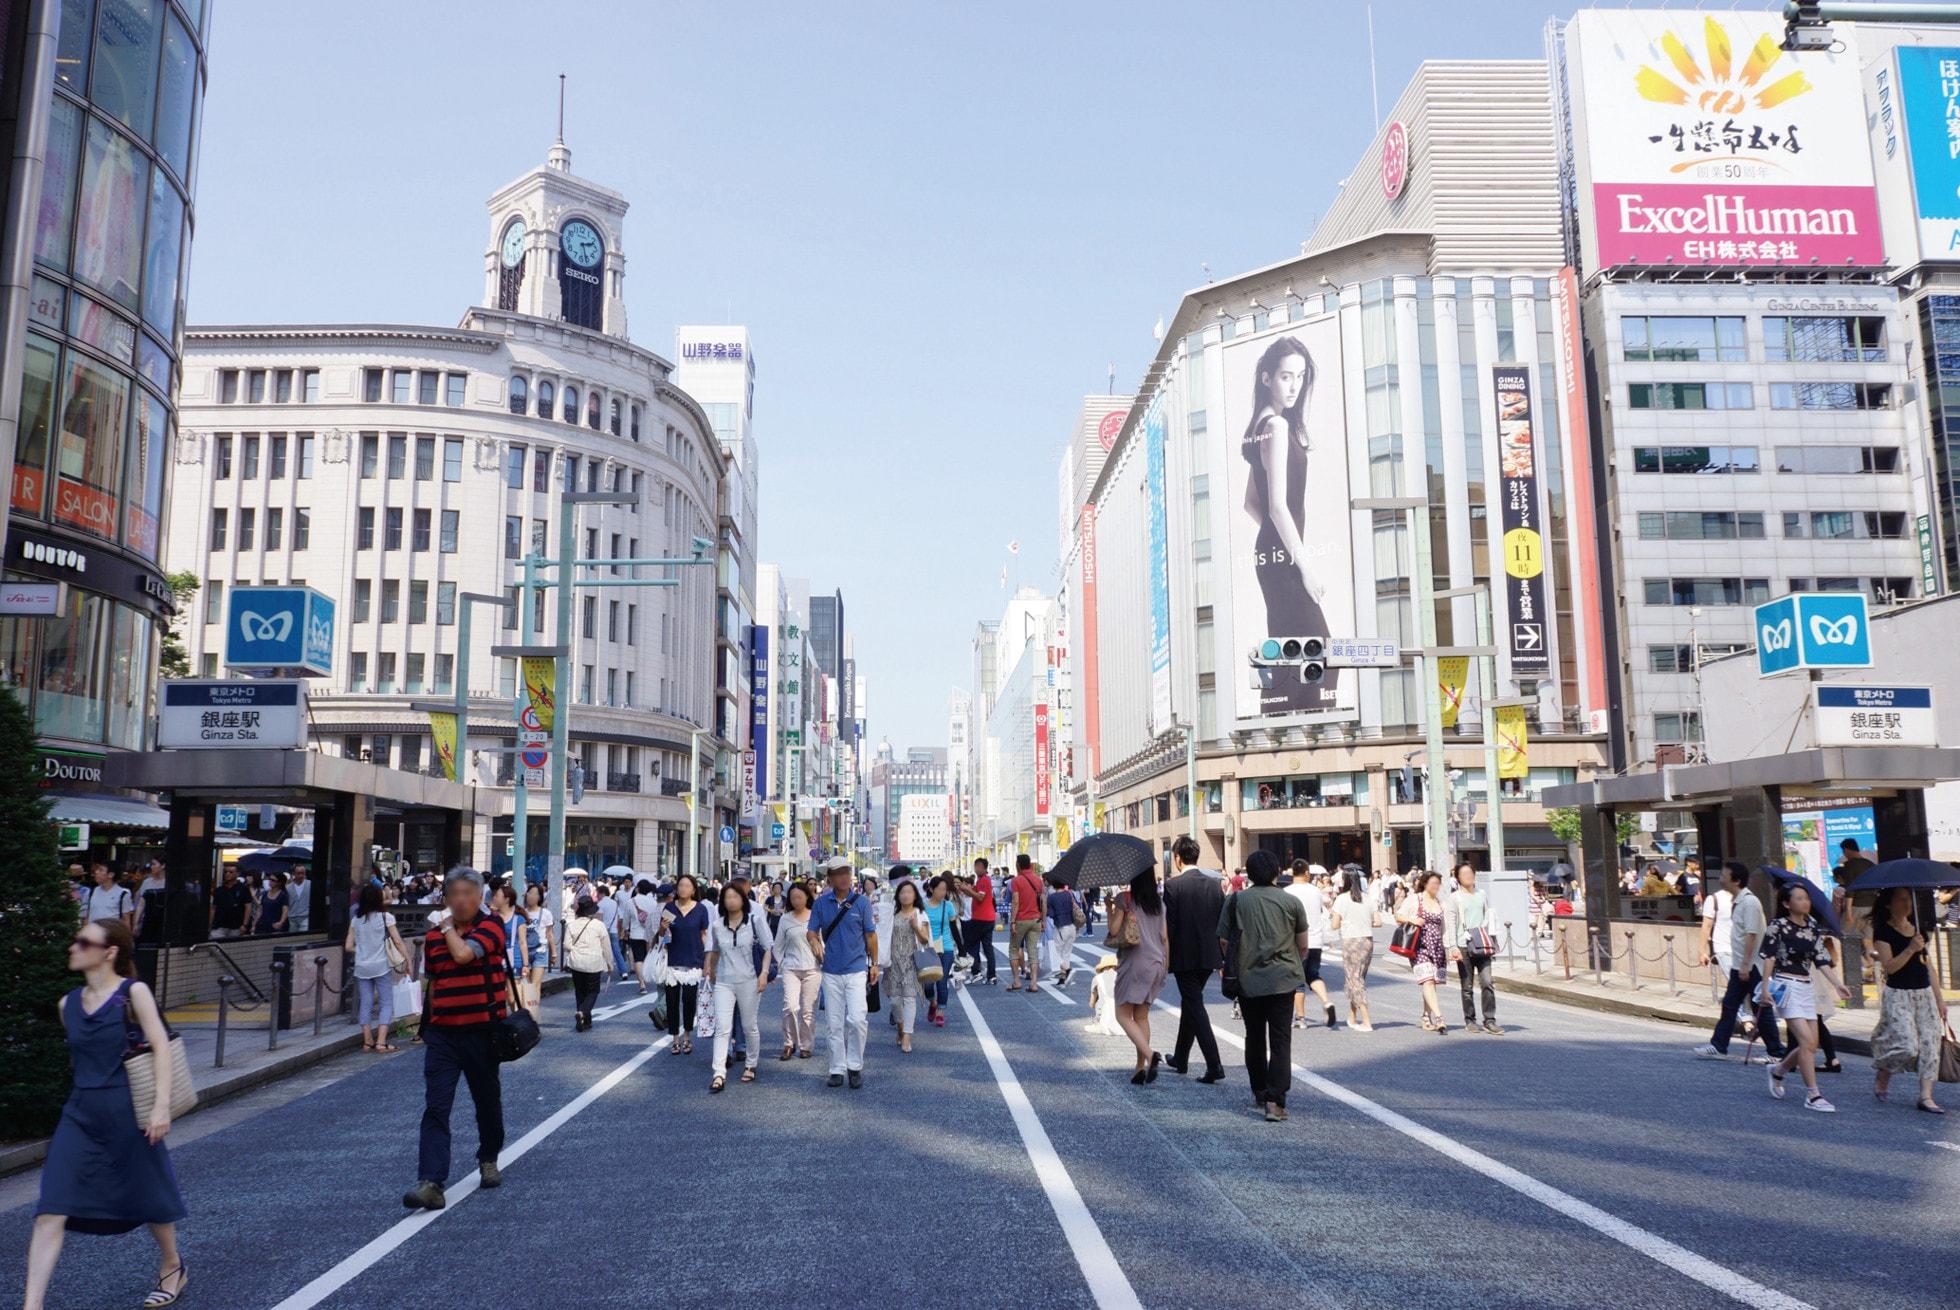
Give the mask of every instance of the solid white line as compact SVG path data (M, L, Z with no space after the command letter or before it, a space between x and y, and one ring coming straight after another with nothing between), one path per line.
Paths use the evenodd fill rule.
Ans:
M1071 1006L1078 1004L1075 1000L1067 995L1057 986L1053 984L1047 984L1043 986L1042 991L1061 1004Z
M1942 1141L1933 1140L1928 1142L1928 1144L1943 1149L1955 1152L1960 1154L1960 1144L1953 1143Z
M1463 1165L1737 1301L1764 1310L1813 1310L1807 1303L1756 1282L1739 1273L1609 1213L1389 1109L1318 1074L1294 1064L1294 1075L1308 1086ZM1243 1051L1243 1039L1214 1025L1216 1037ZM1177 1008L1159 999L1157 1008L1176 1014ZM1077 948L1095 952L1102 949L1086 944Z
M978 1007L962 989L958 998L984 1053L1043 1188L1100 1310L1141 1310L1141 1303L1093 1218Z
M438 1211L423 1211L405 1218L276 1305L272 1310L311 1310L425 1228L454 1212L458 1204L478 1190L480 1175L473 1171L447 1192L447 1207ZM669 1040L665 1035L617 1067L503 1151L499 1157L500 1166L507 1167L535 1147L664 1048Z

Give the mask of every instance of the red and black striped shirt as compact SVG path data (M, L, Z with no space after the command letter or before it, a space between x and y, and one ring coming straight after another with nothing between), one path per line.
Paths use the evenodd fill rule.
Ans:
M507 987L505 930L495 915L479 915L473 926L461 935L479 952L479 958L462 964L452 958L442 928L432 928L425 939L424 970L430 980L429 1023L438 1026L462 1026L487 1023L504 1017Z

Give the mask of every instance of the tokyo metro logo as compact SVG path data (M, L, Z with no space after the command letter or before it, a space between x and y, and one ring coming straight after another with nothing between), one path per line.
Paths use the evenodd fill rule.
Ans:
M248 610L239 614L240 638L247 643L276 642L285 642L291 633L294 617L291 610L268 616Z

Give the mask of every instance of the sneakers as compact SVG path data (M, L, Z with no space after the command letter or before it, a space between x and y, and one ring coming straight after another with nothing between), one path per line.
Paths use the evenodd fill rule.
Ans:
M845 1083L845 1078L843 1074L837 1073L833 1073L828 1076L827 1086L834 1088L844 1087Z
M1691 1050L1691 1054L1696 1058L1706 1060L1719 1060L1727 1058L1725 1053L1717 1049L1710 1043L1705 1043Z
M479 1161L480 1187L484 1189L494 1189L501 1185L501 1175L498 1163L495 1159Z
M411 1209L442 1210L446 1204L444 1191L440 1184L430 1180L421 1180L403 1196L403 1205Z
M849 1070L848 1077L849 1086L853 1089L861 1089L863 1085L863 1080L861 1071L857 1070Z
M1769 1091L1771 1096L1776 1099L1783 1099L1787 1093L1783 1083L1783 1076L1771 1070L1768 1075L1769 1081Z
M1293 1030L1304 1030L1306 1024L1304 1016L1295 1016L1291 1026Z
M1836 1113L1836 1107L1819 1093L1813 1093L1807 1097L1805 1104L1806 1109L1823 1113Z
M1487 1034L1500 1036L1504 1035L1504 1030L1495 1019L1487 1019L1482 1027Z
M1746 1063L1753 1065L1766 1066L1774 1062L1771 1056L1760 1054L1753 1054L1746 1057Z

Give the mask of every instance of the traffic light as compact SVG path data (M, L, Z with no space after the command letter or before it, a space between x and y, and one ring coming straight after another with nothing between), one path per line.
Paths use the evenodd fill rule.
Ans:
M1251 663L1255 668L1270 669L1291 667L1297 669L1302 682L1311 685L1320 683L1326 674L1326 640L1318 636L1282 636L1267 638L1251 652Z

